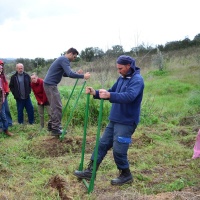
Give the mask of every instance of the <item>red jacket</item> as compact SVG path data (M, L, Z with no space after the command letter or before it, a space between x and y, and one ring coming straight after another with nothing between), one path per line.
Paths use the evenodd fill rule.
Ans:
M1 93L0 102L1 100L0 105L0 110L2 105L2 104L5 100L6 97L10 90L9 88L8 81L7 82L6 78L4 74L0 74L1 82L2 89Z
M1 81L2 81L2 85L4 93L9 93L10 91L8 83L8 81L7 81L5 76L4 75L0 75Z
M49 104L48 100L43 87L43 79L38 78L36 83L31 82L31 87L33 91L35 96L38 103L38 104L42 105Z

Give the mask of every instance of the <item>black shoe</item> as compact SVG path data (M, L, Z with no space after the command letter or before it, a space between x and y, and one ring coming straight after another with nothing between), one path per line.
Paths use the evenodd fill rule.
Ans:
M47 128L48 131L52 131L52 124L50 123L48 123Z
M62 134L62 130L58 129L51 129L51 136L60 136Z
M52 124L50 123L48 123L47 128L48 131L52 131L53 129L52 128ZM59 126L59 129L62 129L62 126Z
M82 179L90 180L92 176L93 166L93 161L90 161L89 165L88 163L88 168L86 170L82 171L75 170L74 175L79 178ZM96 168L96 172L97 171L100 164L97 164Z
M92 176L92 171L89 169L85 169L87 170L81 171L75 170L74 175L79 178L82 179L90 180Z
M118 178L111 180L111 184L114 185L121 185L133 182L133 179L132 174L131 174L129 169L125 169L121 171L121 173Z

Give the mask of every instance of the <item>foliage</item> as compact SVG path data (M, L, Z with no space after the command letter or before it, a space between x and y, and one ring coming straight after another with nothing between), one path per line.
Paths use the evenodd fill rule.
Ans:
M88 48L86 48L85 51L81 51L81 54L80 55L82 58L83 59L87 62L91 62L94 58L94 52L92 47Z
M85 50L82 50L80 55L81 59L82 59L87 62L90 62L94 60L95 59L101 58L104 54L103 50L97 47L88 47L90 48L86 48Z
M110 56L114 56L117 57L125 53L124 52L123 46L119 45L115 45L111 47L113 48L112 49L108 49L106 52L106 55Z
M176 41L167 42L165 45L156 45L156 47L150 46L143 43L139 44L136 45L138 46L132 47L131 46L130 51L125 52L122 45L113 45L111 49L107 49L105 52L101 49L98 47L86 47L85 50L82 50L79 57L76 58L75 63L90 62L92 62L101 58L111 57L115 58L119 56L120 55L124 54L136 57L136 58L140 56L145 57L149 54L153 55L157 53L156 57L155 55L154 57L154 61L156 65L158 65L160 70L163 70L164 65L163 60L163 53L161 52L168 52L176 50L187 49L185 48L193 47L195 48L200 46L199 34L198 34L193 38L195 39L191 40L187 37L182 40ZM25 58L9 59L9 60L5 58L6 59L2 59L5 61L6 71L8 73L12 73L15 69L15 64L19 62L24 64L25 68L25 71L32 72L34 71L38 73L38 75L46 69L48 69L50 65L56 58L52 59L45 60L44 58L39 58L31 59ZM59 55L63 55L66 53L64 52L63 52Z
M196 91L192 91L190 97L189 95L188 104L190 104L192 106L197 106L200 110L200 100L199 95L200 97L200 91L198 90L194 90Z
M10 92L8 99L14 123L9 129L14 133L14 137L8 137L2 133L0 137L0 199L27 199L25 200L46 199L53 200L66 199L117 199L121 198L138 200L147 198L158 199L154 196L159 193L167 192L167 198L170 199L170 194L174 193L174 200L178 198L177 195L186 191L193 195L193 199L199 195L200 175L200 164L198 159L192 160L193 148L197 132L200 126L199 116L200 110L199 93L200 89L199 82L199 66L195 58L198 53L198 48L189 55L187 51L173 52L172 56L164 55L163 58L166 67L161 71L151 62L154 55L149 55L143 59L140 57L136 59L140 62L141 70L145 83L144 95L141 110L141 121L132 137L133 142L130 146L128 154L130 167L134 177L134 181L132 185L127 184L120 187L115 187L110 185L110 179L118 177L118 171L113 159L112 150L108 152L99 168L95 182L94 192L88 195L82 181L76 179L73 175L74 170L78 169L80 163L86 103L86 94L82 93L63 141L61 141L57 138L52 137L46 128L41 130L39 126L39 117L37 113L37 103L32 93L31 95L35 112L36 123L33 125L26 124L22 125L17 124L16 105L15 100ZM110 88L116 79L115 70L115 60L111 57L102 58L97 61L93 61L90 66L93 76L86 84L95 88ZM89 115L87 131L87 136L84 167L86 167L94 148L99 110L99 101L90 97ZM78 84L71 99L67 108L66 113L62 120L62 125L65 125L68 118L71 113L75 102L80 92L82 85ZM69 84L58 85L63 103L64 107L72 91L73 85L70 80ZM108 117L111 104L104 100L102 127L101 131L102 133L108 121ZM105 76L104 80L101 76L101 73ZM46 114L46 124L48 119ZM24 114L27 120L26 112Z

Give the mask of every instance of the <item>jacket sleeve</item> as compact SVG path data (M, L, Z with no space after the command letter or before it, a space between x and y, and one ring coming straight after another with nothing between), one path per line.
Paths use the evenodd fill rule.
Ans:
M127 90L117 93L119 92L111 92L110 98L110 102L113 103L130 103L134 101L143 91L144 87L144 83L142 78L137 78L130 82L130 83L126 89Z
M12 76L10 80L9 87L13 95L14 91L14 77Z

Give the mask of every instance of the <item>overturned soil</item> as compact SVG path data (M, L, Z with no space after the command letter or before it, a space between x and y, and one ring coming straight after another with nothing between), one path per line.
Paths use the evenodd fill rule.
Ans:
M97 200L146 200L200 200L200 186L195 187L187 188L181 191L169 192L164 193L160 193L156 195L141 195L136 192L132 189L130 189L126 191L117 191L113 194L103 194L97 195ZM72 200L73 198L69 195L68 188L69 185L66 180L62 177L58 175L56 175L50 179L48 185L53 188L57 190L61 199L62 200Z
M28 149L31 153L38 157L42 158L47 157L57 157L62 156L68 153L81 153L82 143L83 138L79 136L74 137L68 136L61 140L59 138L50 136L45 136L40 140L33 140ZM185 188L184 190L180 191L161 193L154 195L141 195L134 191L120 191L116 189L113 194L108 193L102 194L96 194L98 200L108 200L106 199L112 200L117 199L121 200L123 199L130 200L134 199L135 200L200 200L200 185L195 187ZM61 200L69 200L73 199L69 193L69 189L70 185L65 178L60 175L57 175L50 178L48 185L51 188L58 191ZM134 145L138 146L147 145L154 142L151 138L144 134L139 137L140 138L135 138L135 143ZM91 153L93 150L96 142L94 141L96 140L95 136L87 137L85 153ZM193 147L194 141L190 140L192 141L183 142L181 143L186 146ZM187 134L186 131L181 130L179 133L180 135ZM3 199L0 195L0 200Z
M45 137L41 140L39 141L37 140L32 142L29 146L28 152L29 150L34 156L42 158L47 157L57 157L62 156L70 152L71 153L81 153L82 143L83 138L81 137L75 136L77 137L72 137L68 136L61 140L60 138L51 136L49 137ZM95 143L95 137L91 137L93 136L87 138L86 143L85 153L91 153L94 147Z

